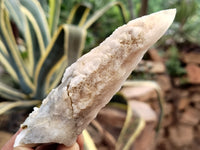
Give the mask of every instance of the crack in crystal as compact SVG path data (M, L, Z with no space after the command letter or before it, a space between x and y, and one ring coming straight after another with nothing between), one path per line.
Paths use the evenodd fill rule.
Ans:
M71 107L72 113L71 117L73 118L74 113L73 104L72 98L71 98L68 90L69 88L69 84L68 84L66 89L68 97L69 97Z

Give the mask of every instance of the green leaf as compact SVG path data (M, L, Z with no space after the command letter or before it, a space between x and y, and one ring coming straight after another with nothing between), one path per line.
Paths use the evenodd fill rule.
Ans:
M43 10L38 2L34 0L32 1L20 0L21 4L21 10L24 14L26 16L25 23L25 27L26 31L25 36L24 42L25 40L27 51L28 57L27 61L29 61L26 63L27 69L32 78L33 77L35 72L36 66L41 56L42 57L43 56L48 45L50 40L50 34L46 18Z
M9 13L11 20L12 20L16 23L17 27L19 30L22 36L24 37L25 30L24 17L25 17L23 13L21 12L20 8L20 4L19 0L5 0L4 3L5 1L5 5L9 12Z
M47 13L49 8L48 9L49 5L47 1L48 0L38 0L38 1L43 9L43 11L44 9L46 13ZM49 16L48 15L48 14L45 15Z
M48 23L49 21L49 27L51 34L52 35L53 35L57 28L60 15L60 11L61 5L62 0L49 0L49 18Z
M75 5L74 6L70 12L67 22L67 24L72 24L80 26L80 27L83 26L88 16L91 9L91 5L87 3L79 3Z
M126 117L125 122L118 138L115 149L118 150L129 150L131 146L134 142L136 139L140 134L144 128L145 126L145 121L133 111L128 101L124 96L119 93L117 93L112 99L108 106L121 110L126 110Z
M196 12L198 7L197 8L197 4L196 0L183 0L181 1L177 1L174 3L177 10L177 12L175 20L180 23L181 23L182 26L186 23L189 18L193 16ZM188 7L189 6L191 7Z
M81 54L84 45L86 32L80 28L68 25L62 25L58 30L53 37L51 42L47 49L45 54L40 60L36 69L35 77L34 79L37 90L35 94L35 97L39 98L43 98L44 97L44 93L48 92L52 86L52 85L56 85L59 82L63 72L66 67L72 63L77 60L77 59ZM57 77L56 81L53 77ZM59 76L55 76L55 74L57 75Z
M67 67L67 62L68 44L68 36L69 32L68 30L68 26L64 25L59 28L59 29L54 35L49 45L46 50L44 55L40 59L36 69L34 80L36 86L37 91L36 92L34 95L38 98L43 98L44 96L45 90L45 86L46 80L50 82L50 78L49 74L53 74L56 69L60 66L58 62L61 60L63 60ZM64 71L64 68L63 69ZM54 71L51 71L52 70Z
M1 63L4 67L6 70L16 82L19 82L19 80L15 71L12 65L10 64L9 59L9 55L7 50L5 46L1 40L0 41L0 57Z
M40 56L40 52L38 44L36 39L37 39L35 34L34 34L32 25L30 23L27 18L26 16L25 18L25 30L24 39L23 39L26 44L25 46L26 48L25 54L26 52L27 56L28 57L25 57L26 62L25 65L30 77L32 77L34 73L34 69L36 65L38 57L39 54Z
M157 94L158 101L159 103L160 111L158 125L157 124L156 131L158 132L160 130L162 121L164 116L164 100L161 88L160 87L156 82L152 81L126 81L124 84L124 86L143 86L150 87L154 88Z
M90 7L86 7L84 11L82 16L78 25L79 27L83 26L86 21L90 11Z
M16 23L17 27L19 30L22 36L24 36L24 27L25 29L24 21L24 17L25 17L23 13L22 13L20 9L20 5L19 0L5 0L5 4L7 9L8 9L10 17L11 17L11 21L12 20Z
M39 2L35 0L20 0L21 4L22 4L21 9L33 26L34 29L38 40L40 50L42 55L43 55L45 50L49 43L50 38L50 34L46 18L44 12L41 7Z
M34 80L36 87L37 90L34 97L37 98L44 98L45 88L45 84L48 74L52 71L50 71L52 68L59 67L55 65L58 62L64 57L66 57L67 53L67 47L65 47L65 41L67 41L66 37L67 33L68 35L67 28L62 28L64 29L60 29L55 35L46 50L44 55L40 59L36 68ZM66 64L67 66L67 60L65 59Z
M62 58L51 70L47 77L47 81L45 86L47 90L46 93L47 93L52 89L59 83L62 76L66 67L71 65L73 63L81 56L86 38L86 31L83 29L76 26L66 25L67 28L68 26L68 32L66 36L68 36L66 39L65 45L67 46L67 56L66 54L67 63L65 59L66 58ZM56 66L60 66L58 67L56 69Z
M82 28L76 26L70 25L68 25L69 29L68 42L68 65L70 65L76 61L78 57L79 59L80 55L81 57L82 51L84 48L86 37L86 30Z
M2 43L5 43L5 47L9 56L7 56L7 59L14 69L17 75L19 81L22 88L25 93L29 93L32 91L33 87L33 85L28 75L27 71L20 53L17 46L13 33L10 22L9 18L8 13L3 4L2 3L2 8L0 14L0 32Z
M28 58L29 64L27 64L30 70L30 73L32 77L33 77L36 66L37 65L40 58L45 53L45 49L43 43L41 41L43 40L41 34L37 32L40 32L36 23L37 22L32 22L30 19L31 16L27 15L26 16L26 29L25 38L24 40L26 44L27 54L28 52ZM26 14L25 11L24 13ZM22 9L23 11L23 8Z
M20 100L27 99L27 95L26 95L20 91L17 90L12 88L7 85L4 85L6 84L0 82L0 96L1 96L10 100Z
M1 102L0 105L0 115L14 108L19 107L32 107L41 103L41 101L39 100L34 100L30 101L31 100L27 101L23 101L11 102Z
M136 139L140 134L144 128L145 126L145 121L140 117L135 114L134 113L131 108L129 104L127 106L127 113L125 122L121 132L118 139L116 146L116 150L129 150L131 146Z
M169 57L167 61L166 60L166 64L167 70L170 75L171 76L178 77L182 76L186 74L186 72L185 68L181 65L181 60L180 62L179 56L180 56L178 48L175 46L171 46L169 50L168 49L169 53Z
M117 1L113 1L115 2L112 2L108 4L99 10L98 10L94 13L92 17L90 17L90 19L86 21L86 22L83 26L83 28L87 29L97 20L105 13L111 8L115 6L118 6L119 10L120 9L124 23L128 22L127 21L125 12L126 12L124 7L122 3Z
M54 88L58 85L61 80L61 76L62 77L67 65L67 56L65 57L63 57L55 64L54 65L50 71L49 72L46 78L45 87L45 95L46 95Z

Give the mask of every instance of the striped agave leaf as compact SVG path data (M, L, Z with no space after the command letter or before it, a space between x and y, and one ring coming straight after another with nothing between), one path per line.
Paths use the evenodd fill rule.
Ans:
M116 150L128 150L132 147L131 146L136 139L141 133L143 130L145 126L145 120L135 113L127 102L127 113L125 122L118 138L116 145Z
M115 95L114 101L110 101L112 102L108 105L122 110L126 110L127 113L126 118L124 124L117 141L115 149L118 150L128 150L130 149L132 144L134 143L137 138L141 133L143 130L145 126L145 120L135 112L134 111L131 107L130 103L119 91L119 93ZM156 130L158 134L158 132L161 126L162 121L164 113L163 111L164 103L162 92L160 87L156 82L150 81L129 81L129 80L125 82L123 86L126 87L136 87L138 86L151 87L156 91L160 109L160 113ZM117 99L118 101L115 100Z
M157 124L156 131L158 132L160 130L162 121L164 116L164 101L163 94L161 88L156 82L152 81L133 81L127 80L124 84L124 86L130 86L135 87L139 86L142 87L140 86L146 87L150 87L154 89L157 95L158 103L160 108L160 112L158 122L158 126Z
M132 145L139 136L143 130L145 126L145 120L134 111L131 106L129 101L120 93L117 93L108 105L108 107L110 107L119 110L126 111L126 116L124 124L119 135L115 145L115 150L128 150L130 149Z
M17 80L21 86L22 89L24 93L28 94L32 92L33 88L33 85L28 74L25 66L21 55L16 42L14 35L12 31L11 22L10 24L9 16L8 12L4 6L2 2L1 5L0 19L1 19L0 23L0 27L1 43L1 52L2 56L6 55L5 59L8 61L2 62L2 64L6 64L8 67L7 63L9 62L10 63L10 67L12 67L12 69L8 68L11 70L7 70L11 75L12 76L17 76ZM14 73L11 71L14 70L16 75L10 73ZM5 50L2 51L2 48L3 49ZM6 51L7 55L5 53Z
M85 43L87 30L91 25L113 6L118 6L122 13L125 21L124 9L121 3L117 2L112 2L101 9L96 11L89 19L87 19L91 8L87 5L76 4L72 9L66 24L60 25L58 24L59 20L61 0L56 1L52 0L49 1L49 11L46 16L43 8L37 0L0 0L0 59L1 63L15 82L20 88L15 90L7 85L0 83L0 96L16 101L21 100L39 100L44 98L48 92L58 84L66 67L74 62L77 58L81 56ZM22 45L18 44L21 39ZM13 26L18 26L14 30ZM25 57L23 57L23 53L25 53ZM14 108L14 104L12 107L7 108ZM77 23L73 21L75 19ZM19 107L17 103L16 107ZM20 50L23 49L23 52ZM3 109L8 110L10 109Z
M45 95L42 95L46 93L45 88L48 92L49 91L48 87L52 89L52 85L56 85L59 80L54 80L56 79L51 80L53 75L55 78L61 78L62 75L66 66L67 66L67 59L69 64L70 63L71 63L77 59L79 52L80 54L80 49L83 49L85 38L86 33L85 31L81 29L79 30L72 26L68 25L62 25L53 37L51 43L47 49L47 50L44 56L40 59L37 67L35 71L34 81L36 81L35 86L36 84L37 90L35 94L36 97L43 96ZM74 51L69 51L69 49L73 50ZM56 77L54 73L57 73ZM50 59L52 61L49 61L49 57ZM56 64L54 63L57 62ZM45 81L47 80L48 82Z
M33 101L28 100L24 100L24 101L8 102L1 102L0 105L0 115L13 108L18 107L28 107L40 104L41 101L39 100L31 100Z
M5 2L4 0L6 7L10 13L10 15L11 19L15 22L17 26L20 31L20 34L21 32L23 37L24 37L25 23L25 19L24 21L25 17L24 14L21 12L20 7L20 3L17 2L19 1L13 0L6 0Z
M1 96L9 100L14 101L21 101L19 100L23 101L24 99L28 99L28 96L25 94L16 89L10 87L5 84L0 82L0 90Z
M59 20L60 11L61 7L60 8L62 0L55 0L57 1L53 0L49 0L49 20L48 18L49 29L52 36L57 29Z
M83 25L82 24L83 28L87 29L98 19L110 9L115 6L117 6L121 12L122 18L125 24L126 21L127 23L126 13L125 9L122 3L118 1L113 1L94 13L90 18L91 19L88 19Z

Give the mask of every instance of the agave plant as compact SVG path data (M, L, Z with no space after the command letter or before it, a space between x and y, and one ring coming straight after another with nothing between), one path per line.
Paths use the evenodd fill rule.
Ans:
M120 8L124 21L126 21L123 5L119 2L111 2L101 9L96 11L88 20L89 13L91 8L86 5L78 4L73 7L66 22L59 25L59 21L61 0L49 0L48 6L50 11L45 12L43 8L45 8L36 0L0 0L0 62L13 80L14 86L12 87L0 81L0 96L7 101L0 103L0 114L1 114L15 107L22 106L33 106L41 103L41 101L48 93L52 89L59 83L65 68L76 60L82 53L86 38L87 29L99 18L107 11L114 6L118 6ZM83 12L80 17L80 7ZM74 20L80 20L74 24Z

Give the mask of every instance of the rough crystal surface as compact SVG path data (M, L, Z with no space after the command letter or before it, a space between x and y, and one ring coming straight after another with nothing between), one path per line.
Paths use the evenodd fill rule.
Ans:
M142 58L147 49L152 45L164 34L171 24L175 16L176 10L172 9L163 11L139 18L129 22L129 23L118 28L103 42L98 46L80 58L73 64L67 68L62 79L62 83L55 89L51 91L49 95L45 98L40 108L33 111L25 121L22 126L26 126L18 136L15 142L15 146L27 144L33 145L43 143L62 143L69 146L75 143L77 137L96 116L100 109L106 105L112 97L120 88L123 83L133 70Z

